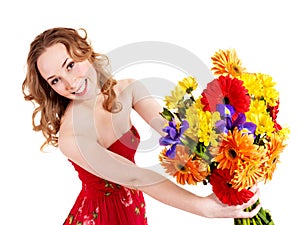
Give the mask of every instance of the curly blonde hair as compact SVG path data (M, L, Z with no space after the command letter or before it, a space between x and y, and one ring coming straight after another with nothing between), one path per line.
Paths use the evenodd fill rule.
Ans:
M79 62L87 59L93 64L98 75L98 85L105 97L103 104L104 109L110 112L113 112L116 105L114 101L116 97L113 87L118 82L112 78L109 68L109 60L107 56L94 52L94 51L87 38L87 32L82 28L77 30L70 28L57 27L56 28L49 29L38 35L31 44L27 59L27 68L26 77L22 85L22 90L25 100L33 102L36 106L32 115L32 123L34 131L41 131L46 139L46 140L41 147L41 151L46 145L58 146L58 137L57 135L60 128L61 120L68 105L71 100L60 95L55 92L48 83L41 75L37 66L37 60L45 51L49 47L58 43L63 43L73 60ZM83 31L83 36L78 32ZM37 119L39 119L39 124L37 124Z

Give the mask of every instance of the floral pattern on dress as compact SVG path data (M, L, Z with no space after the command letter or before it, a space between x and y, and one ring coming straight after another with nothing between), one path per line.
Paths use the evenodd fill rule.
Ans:
M121 200L122 204L126 205L124 206L127 207L133 203L133 200L131 194L131 190L127 188L124 188L124 189L126 193L127 194L123 196Z

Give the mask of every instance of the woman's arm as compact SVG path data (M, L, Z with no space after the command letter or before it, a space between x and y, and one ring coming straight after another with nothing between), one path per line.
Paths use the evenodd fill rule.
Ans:
M251 212L245 212L242 210L253 204L258 198L259 194L259 190L253 190L255 193L254 197L248 202L240 206L226 206L219 201L214 194L206 197L200 197L180 187L156 172L146 169L138 167L130 161L104 148L98 144L92 134L85 136L80 135L76 137L76 141L73 136L64 136L60 143L60 147L65 155L83 168L95 175L131 188L135 188L140 190L161 202L179 209L198 215L205 217L214 217L227 218L237 217L241 218L254 216L259 211L259 206Z
M161 202L179 209L201 216L209 218L250 218L256 215L260 209L260 205L256 207L253 211L249 212L245 212L244 209L254 204L258 200L259 196L259 189L253 187L251 191L256 194L247 202L242 205L233 206L229 206L221 203L214 193L210 195L205 197L201 197L194 194L180 187L169 180L165 180L160 183L147 186L140 188L145 193Z
M160 114L163 110L163 108L155 98L154 94L151 94L143 83L137 80L130 79L130 85L132 93L132 106L133 108L145 121L147 123L156 131L162 136L166 134L162 131L162 130L164 126L165 126L167 122ZM162 97L164 96L159 96Z

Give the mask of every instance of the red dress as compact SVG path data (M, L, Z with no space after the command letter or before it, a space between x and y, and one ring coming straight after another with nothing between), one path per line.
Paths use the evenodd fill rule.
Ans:
M145 203L142 191L127 188L125 187L98 177L90 173L71 161L70 161L78 173L79 177L82 182L82 189L76 201L63 225L147 225L147 219L145 215ZM131 129L109 147L108 149L116 153L125 157L133 162L135 153L140 140L140 136L133 125Z

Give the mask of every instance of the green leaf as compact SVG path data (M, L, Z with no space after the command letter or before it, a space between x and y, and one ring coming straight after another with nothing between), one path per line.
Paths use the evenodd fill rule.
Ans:
M158 113L164 118L169 121L172 121L174 118L174 116L172 112L166 108L164 106L163 111L163 112Z

